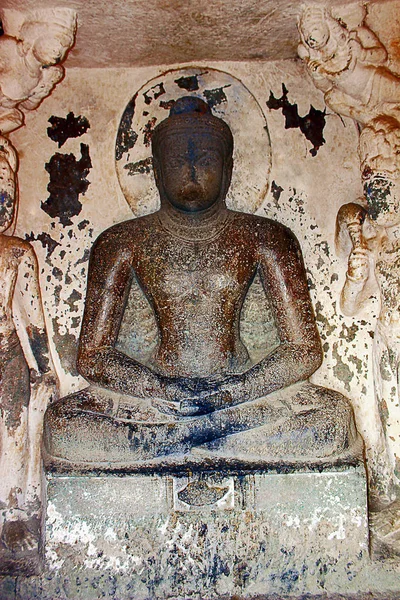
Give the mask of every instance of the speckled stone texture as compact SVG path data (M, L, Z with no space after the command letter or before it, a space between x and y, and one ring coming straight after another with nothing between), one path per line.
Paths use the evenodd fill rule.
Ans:
M241 475L161 475L50 477L48 481L47 534L45 572L41 578L25 579L19 597L49 599L114 597L119 599L172 598L191 598L254 597L264 594L297 595L327 592L357 592L366 588L366 573L369 568L365 470L360 466L320 472L260 473Z

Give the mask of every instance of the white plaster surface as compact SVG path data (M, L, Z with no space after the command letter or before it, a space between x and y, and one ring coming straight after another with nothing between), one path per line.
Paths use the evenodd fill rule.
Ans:
M176 506L175 489L182 489L195 480L191 477L137 475L124 477L54 477L48 483L47 537L44 594L54 594L59 581L69 581L72 590L78 577L85 575L87 597L92 597L91 582L108 573L118 574L117 593L123 597L125 578L129 577L132 597L216 597L222 594L290 593L294 594L336 591L357 592L372 584L364 578L369 566L365 471L360 467L322 473L258 474L241 477L232 476L234 500L231 507L221 507L218 501L201 505L201 492L196 499L197 506ZM201 481L213 486L215 482L212 475L203 474ZM63 598L62 593L56 592L55 598Z

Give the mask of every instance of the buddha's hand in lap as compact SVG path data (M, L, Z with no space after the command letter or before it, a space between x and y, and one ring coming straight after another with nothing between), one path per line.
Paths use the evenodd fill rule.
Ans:
M179 416L193 416L206 414L235 404L232 392L232 387L241 376L234 375L226 376L215 375L208 378L177 378L168 382L165 387L165 393L166 399L154 398L151 403L162 412Z

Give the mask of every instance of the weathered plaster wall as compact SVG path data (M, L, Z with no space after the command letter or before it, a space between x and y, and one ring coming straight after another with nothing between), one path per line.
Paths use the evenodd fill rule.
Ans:
M37 111L27 116L26 126L12 135L12 141L20 155L20 206L16 234L31 239L39 259L43 297L54 357L63 395L86 386L85 381L77 375L74 363L84 301L89 251L97 235L108 226L133 216L119 186L115 168L115 140L121 115L132 95L149 80L171 67L128 69L70 69L62 83ZM271 90L275 98L282 97L282 83L287 87L289 103L297 103L298 115L303 117L303 132L314 122L310 107L323 111L325 107L322 95L308 79L302 64L296 60L252 63L207 63L199 66L221 69L241 80L257 99L266 118L271 139L272 163L268 192L258 213L282 221L296 233L302 246L309 277L309 284L325 354L324 364L314 376L313 381L340 391L350 398L355 409L358 427L365 438L368 458L378 465L382 448L368 359L378 307L376 299L372 299L370 307L359 318L347 318L340 314L339 297L347 265L336 257L333 243L336 213L342 204L357 200L362 193L357 152L358 134L354 122L327 111L323 133L325 143L312 156L313 145L299 128L286 129L282 110L267 108ZM87 119L90 126L82 119L77 128L81 136L67 139L60 148L48 135L50 117L66 118L70 112ZM57 168L68 172L69 182L67 188L61 188ZM256 138L252 121L240 124L251 140ZM373 471L378 474L384 467L379 467ZM56 152L70 157L57 157ZM261 151L254 145L253 153Z

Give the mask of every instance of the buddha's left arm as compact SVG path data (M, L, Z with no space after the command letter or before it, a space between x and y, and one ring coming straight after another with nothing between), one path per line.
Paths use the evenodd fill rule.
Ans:
M305 380L318 369L322 361L322 350L307 284L307 279L300 247L296 238L290 230L276 222L265 228L264 237L259 248L259 271L265 292L269 298L280 341L280 345L270 354L243 375L243 390L247 399L253 399L286 387L297 382Z

